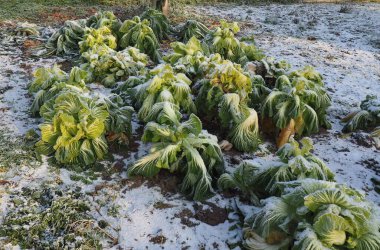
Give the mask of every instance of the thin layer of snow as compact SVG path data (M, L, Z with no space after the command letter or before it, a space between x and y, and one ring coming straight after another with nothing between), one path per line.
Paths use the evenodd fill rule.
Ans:
M179 249L185 247L190 247L190 249L198 249L203 246L207 249L212 249L214 243L218 243L218 249L229 249L225 241L231 224L227 221L216 226L211 226L202 222L192 219L192 223L199 223L199 225L193 227L189 227L181 224L181 219L175 216L186 208L192 211L194 202L183 200L183 198L174 196L169 198L162 195L159 188L149 188L143 186L139 188L129 190L114 202L120 206L120 220L117 222L121 229L119 233L120 247L125 248L132 248L136 249L140 248L155 249L163 247L166 249ZM169 239L160 246L146 240L159 235L165 236ZM174 207L164 209L155 209L153 206L159 202L167 203ZM221 205L225 207L224 200Z
M9 129L19 135L23 135L28 130L37 126L39 120L30 118L29 110L31 103L28 93L27 87L31 78L31 72L40 67L50 66L62 60L61 58L41 59L37 60L22 58L23 53L18 45L24 41L24 38L20 38L9 36L5 33L1 33L0 36L0 89L11 88L4 93L0 93L0 113L1 111L0 127Z

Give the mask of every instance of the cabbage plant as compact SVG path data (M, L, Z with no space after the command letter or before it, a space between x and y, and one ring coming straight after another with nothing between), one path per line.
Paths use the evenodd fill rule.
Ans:
M276 60L275 58L271 57L265 57L267 58L261 60L261 63L263 63L265 70L265 71L264 75L266 79L270 78L274 78L275 79L282 75L285 75L291 67L291 66L287 61L283 60Z
M156 103L150 114L152 120L156 120L158 122L150 122L146 125L142 139L143 142L149 142L153 143L150 153L137 161L128 170L129 176L140 175L151 177L157 175L161 169L166 169L172 172L180 173L183 177L183 179L180 187L182 192L190 196L195 200L203 200L210 197L213 191L212 184L212 175L223 173L223 157L217 141L216 137L202 130L202 123L196 115L191 114L187 121L180 122L181 116L179 112L179 107L169 102L164 102L160 103ZM155 108L160 105L162 107Z
M373 128L380 125L380 100L377 96L373 95L367 95L365 100L361 101L360 110L353 112L343 119L343 121L347 122L343 129L344 132L351 132L360 129L364 129Z
M116 38L112 33L112 32L108 27L104 26L97 29L91 28L85 28L85 33L82 41L79 42L80 52L81 53L83 53L87 51L97 45L105 45L112 49L116 49L117 47L117 42Z
M54 155L58 163L65 164L80 164L89 165L96 161L104 158L108 150L107 142L105 138L106 128L106 121L109 116L106 105L98 102L94 99L78 95L79 94L68 91L59 95L51 104L54 115L46 115L42 117L46 120L40 125L41 135L41 140L36 143L36 152L43 155Z
M249 106L252 107L257 110L261 110L262 105L269 94L271 93L272 89L269 88L266 83L264 79L261 75L258 75L250 74L250 76L252 83L252 92L249 94L250 100Z
M98 29L102 27L106 27L110 29L114 34L118 32L119 29L121 24L119 19L110 11L99 11L99 12L90 17L86 20L86 26L91 28Z
M220 100L220 97L225 93L234 93L238 94L242 101L246 101L250 92L252 91L252 84L249 75L245 72L243 70L239 64L235 64L228 60L219 60L217 55L215 61L210 60L205 62L208 68L204 68L200 69L204 72L205 76L204 80L201 85L198 96L199 102L205 102L208 104L202 106L206 109L211 109L217 106Z
M153 9L148 9L140 16L141 20L148 20L149 24L158 40L161 41L169 38L169 35L171 31L171 29L169 21L165 15L160 11Z
M129 104L133 104L134 102L131 97L135 91L133 88L139 85L141 85L147 82L150 78L150 77L146 71L145 75L133 76L131 76L126 80L120 84L114 89L113 88L112 93L115 93L119 95Z
M277 78L283 75L288 75L290 70L291 66L287 61L283 60L277 60L272 57L265 57L260 60L249 60L243 56L241 60L248 62L244 64L246 70L255 75L260 75L265 81L265 86L271 89L274 88ZM245 52L248 53L253 53L253 56L257 55L257 59L264 55L260 54L260 50L256 48L252 48L252 52Z
M203 52L202 46L200 41L195 37L192 37L186 44L179 42L175 42L171 43L171 47L173 48L173 53L166 56L164 58L165 61L172 64L176 64L179 61L184 57L189 56L193 56L198 52Z
M320 126L331 127L326 117L326 109L330 106L331 102L330 98L326 91L322 80L322 76L309 65L303 69L289 74L289 76L283 75L278 77L273 91L267 96L262 105L261 114L265 117L272 118L276 127L282 131L277 140L277 145L280 147L287 142L290 136L294 134L303 135L307 135L318 132Z
M18 23L13 32L14 35L19 36L34 36L38 37L40 34L38 27L36 24L33 24L26 22L22 23Z
M107 131L106 135L107 141L112 142L116 142L120 144L128 145L130 141L132 133L132 123L131 125L132 117L133 112L134 114L134 109L130 106L125 105L124 102L120 96L114 94L104 99L104 102L106 106L107 110L109 114L105 122L106 131Z
M249 94L252 89L252 84L249 76L241 69L240 65L232 63L231 61L225 60L220 63L216 56L215 62L207 64L208 69L202 69L206 74L206 78L199 83L200 87L199 92L196 98L196 102L197 108L202 117L209 121L220 122L224 129L230 131L228 136L232 143L238 150L247 152L255 150L259 143L258 128L258 117L256 111L248 107Z
M50 55L54 54L59 55L67 54L69 55L78 54L79 48L78 42L82 41L85 32L86 22L84 18L79 20L72 21L70 20L65 22L63 27L62 27L51 36L48 40L45 46L47 50L46 55Z
M133 107L126 105L120 96L115 94L111 94L110 96L99 98L97 96L91 97L86 93L81 92L70 89L64 89L58 94L53 98L46 102L40 109L40 113L41 117L47 121L51 121L57 112L56 104L55 99L61 95L77 95L80 97L87 96L86 99L91 99L100 105L104 105L109 115L105 121L106 138L108 142L115 142L119 144L128 145L130 141L132 132L132 115L134 111Z
M103 12L99 12L87 19L71 20L66 21L62 27L54 33L48 40L45 46L47 50L46 55L50 55L54 54L59 55L77 55L80 49L79 42L82 42L86 33L92 33L92 35L87 35L85 45L82 45L82 52L88 49L89 46L92 47L94 43L101 43L102 41L112 47L116 48L116 41L113 37L114 34L116 37L121 22L116 18L112 12L105 11Z
M82 58L85 62L80 67L90 72L92 80L98 81L106 87L113 87L116 83L116 81L124 79L130 76L136 76L142 74L145 69L145 67L148 63L148 56L142 53L137 49L133 47L128 47L121 51L116 51L104 45L94 47L90 50L82 54Z
M234 36L241 30L236 22L229 23L224 20L220 20L220 27L218 27L212 31L205 37L204 42L207 46L203 46L205 51L208 53L217 53L221 55L223 59L227 59L240 64L244 65L250 61L257 61L262 60L265 56L263 52L259 49L258 49L254 43L249 43L238 41L240 40Z
M336 183L310 179L283 183L283 191L281 197L271 197L262 201L262 207L254 212L252 216L246 217L244 233L244 244L247 249L290 249L294 250L313 249L317 250L334 249L352 249L363 250L380 248L380 224L377 208L371 203L366 201L364 195L358 191Z
M195 78L197 75L201 75L199 71L200 65L206 61L201 43L196 37L193 37L185 44L178 42L171 43L171 47L174 49L173 53L168 55L164 57L164 60L169 63L178 71L187 74L187 75Z
M244 42L240 42L240 46L242 51L238 62L243 65L250 61L258 61L262 60L265 56L265 55L262 50L258 49L256 45L254 44L249 44Z
M139 108L138 115L139 119L146 121L147 116L155 103L167 101L177 105L184 111L189 114L192 113L196 113L196 108L192 98L190 84L191 86L191 80L181 73L176 74L173 69L169 64L161 64L154 69L149 73L154 76L146 82L133 88L132 95L135 100L135 106Z
M195 20L187 20L185 24L181 27L178 33L178 34L180 41L185 42L189 41L192 37L202 40L211 32L204 24Z
M239 150L245 152L250 152L256 149L260 143L259 134L259 119L257 113L254 109L250 108L243 102L238 94L234 93L227 93L222 96L221 101L219 105L219 117L223 128L229 131L228 137L232 144Z
M205 39L206 44L208 44L209 49L211 53L217 53L221 55L223 59L227 59L235 62L239 62L239 60L242 54L242 49L239 40L234 35L241 30L236 22L230 23L224 20L220 20L220 27L218 27L209 34Z
M54 83L64 81L67 79L67 74L63 71L61 70L57 64L54 64L54 66L50 68L41 67L34 71L33 74L34 79L28 87L29 92L32 93L36 92L42 89L49 89Z
M65 71L63 71L55 64L52 68L38 68L33 74L35 78L29 86L29 93L35 93L33 103L32 101L31 110L32 114L35 115L39 112L43 104L56 97L61 91L68 90L80 92L83 92L87 90L85 81L86 81L88 75L87 72L77 67L72 68L68 76Z
M206 56L204 61L199 65L199 73L205 80L206 81L210 78L206 76L210 76L218 67L218 66L224 62L228 62L228 60L224 60L220 54L216 53L217 54L212 54L208 56ZM239 68L241 68L241 66L236 66Z
M152 29L149 25L149 20L142 20L141 22L140 17L136 16L131 20L125 20L121 27L119 31L123 34L119 42L120 48L125 48L131 46L138 48L141 52L145 53L150 56L153 61L157 62L162 58L158 50L159 48L159 43Z
M244 195L256 204L259 202L259 198L271 195L278 195L282 192L279 187L279 183L297 180L308 178L329 181L334 181L334 174L325 164L322 160L314 155L310 152L313 148L312 140L306 137L301 140L302 148L296 140L292 139L277 151L277 158L271 161L245 162L238 167L234 173L230 174L223 174L219 179L218 183L221 188L226 189L240 189Z

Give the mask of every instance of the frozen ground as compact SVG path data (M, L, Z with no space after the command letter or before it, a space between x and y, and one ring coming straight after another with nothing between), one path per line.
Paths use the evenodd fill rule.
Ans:
M256 7L223 5L188 8L189 12L195 12L243 22L242 35L254 34L258 46L268 54L277 58L288 60L295 68L310 64L317 68L323 75L333 103L329 111L329 118L333 125L332 129L313 137L315 145L315 153L325 160L335 172L338 181L362 190L367 193L369 199L380 205L380 195L375 192L370 178L376 175L380 176L380 152L373 147L366 147L359 137L366 137L365 132L346 137L340 133L342 126L339 121L343 116L358 107L359 103L368 94L380 93L380 46L380 35L377 27L380 22L380 5L372 4L353 5L350 13L340 13L340 5L312 4L314 5L273 5ZM90 184L72 180L73 172L66 169L59 170L45 163L37 167L20 166L7 172L0 172L0 179L12 181L12 186L0 185L0 222L7 210L8 190L20 189L25 186L38 186L42 183L53 182L65 188L74 188L79 185L86 194L94 209L94 217L108 221L110 225L109 233L119 240L116 249L228 249L226 242L236 236L237 232L228 230L234 223L232 213L227 213L236 206L234 199L217 195L206 204L189 201L177 194L175 186L176 179L165 175L148 182L138 179L133 181L127 179L123 170L132 160L146 153L146 147L140 147L131 153L123 152L115 156L115 163L103 163L111 174L107 176L101 175ZM25 51L21 50L23 42L0 35L0 128L7 128L14 133L22 134L30 128L36 127L38 120L30 117L27 111L31 101L27 94L26 87L34 68L44 65L51 65L56 59L32 60L25 56Z

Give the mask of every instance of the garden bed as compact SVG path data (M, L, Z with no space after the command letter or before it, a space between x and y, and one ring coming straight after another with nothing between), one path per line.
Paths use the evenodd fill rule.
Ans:
M33 156L33 148L24 137L29 129L36 129L42 119L30 117L29 110L32 100L26 87L32 79L31 73L39 67L50 67L55 63L61 64L63 70L67 59L61 57L35 58L28 52L36 45L21 37L17 37L1 32L0 39L0 148L7 160L2 161L8 164L0 167L0 224L6 214L13 209L8 203L16 195L21 197L26 188L69 191L80 194L90 203L89 213L103 241L103 246L125 249L227 249L240 241L241 235L238 212L250 209L246 201L241 201L236 194L220 192L204 203L192 201L182 196L177 187L179 181L177 177L164 172L150 180L143 178L128 179L125 169L149 151L149 145L137 140L130 151L116 146L112 151L114 158L100 163L97 169L86 170L56 167L43 156L41 164ZM253 34L258 47L268 55L287 60L295 69L311 64L322 74L328 93L333 101L328 111L328 119L332 124L332 128L311 136L314 142L314 154L323 159L336 175L337 182L363 191L369 200L380 206L380 196L370 178L380 177L380 152L371 141L367 132L357 132L343 135L341 119L357 107L367 94L380 94L380 50L378 46L380 35L376 25L380 22L380 6L376 4L354 4L349 11L342 13L340 5L306 4L300 5L240 6L228 5L186 7L189 16L196 12L217 19L224 18L241 23L242 29L240 33L246 36ZM239 161L260 158L264 161L271 160L273 155L260 156L259 154L230 151L224 155L228 172L232 172ZM140 138L143 126L134 115L133 120L133 138ZM110 91L99 84L91 84L90 89L101 96ZM267 140L263 143L270 151L274 151L273 141ZM97 228L102 226L100 221L107 223L106 234ZM11 23L6 23L0 28L5 30Z

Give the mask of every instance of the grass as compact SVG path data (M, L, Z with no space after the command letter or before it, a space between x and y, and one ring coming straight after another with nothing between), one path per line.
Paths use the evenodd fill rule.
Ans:
M0 174L2 169L8 169L10 168L24 165L29 166L34 165L38 165L38 162L35 156L34 149L34 142L35 138L34 135L29 135L25 136L30 138L25 138L17 136L13 136L10 132L0 128Z
M137 0L72 0L0 0L0 21L11 20L27 21L36 23L59 24L67 20L72 19L84 18L91 15L99 10L111 10L120 15L127 15L128 13L132 13L141 6L146 6L150 0L137 1Z
M97 222L88 212L90 208L88 203L79 191L65 190L58 186L45 186L44 182L39 188L29 188L25 187L20 191L13 191L9 203L14 205L5 217L4 221L0 227L0 237L7 237L5 242L10 242L18 245L23 249L27 248L40 249L62 249L66 248L85 249L102 249L101 239L106 238L114 239L107 231L102 229ZM106 227L108 224L100 225Z
M152 0L0 0L0 22L7 20L27 21L41 24L58 25L62 24L64 21L69 20L87 17L100 10L112 10L117 16L123 20L131 17L142 12L143 9L151 4ZM301 2L298 0L170 0L171 10L177 15L182 6L188 4L205 4L228 3L251 4L266 4L275 2L278 3L288 4ZM363 0L356 0L356 2L363 2ZM380 0L372 0L375 2Z
M50 13L58 7L70 6L75 7L74 10L79 14L83 9L85 7L86 1L66 0L62 1L58 0L47 1L37 0L30 0L32 1L24 0L15 0L11 1L5 0L0 0L0 19L1 21L12 19L27 20L31 21L36 20L41 17L43 13Z

